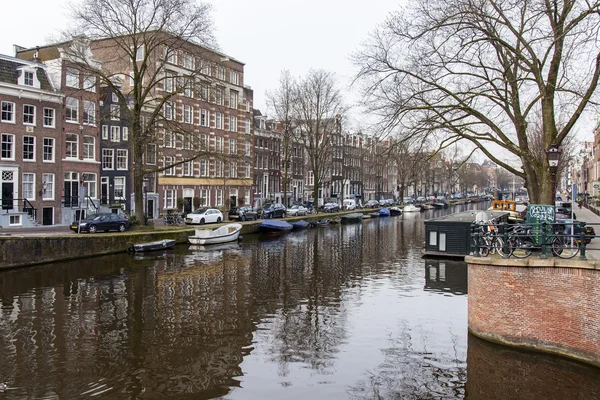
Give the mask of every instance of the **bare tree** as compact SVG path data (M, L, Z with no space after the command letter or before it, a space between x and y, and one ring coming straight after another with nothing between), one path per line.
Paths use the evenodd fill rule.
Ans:
M314 190L313 197L315 206L318 206L318 193L322 183L331 167L333 134L341 129L341 121L346 109L342 102L342 95L336 84L332 73L321 70L311 70L306 78L299 81L296 88L293 105L297 131L308 156L308 167L313 172L314 180Z
M549 167L544 153L541 157L532 150L527 128L537 112L541 115L542 149L547 150L552 144L561 145L572 132L582 113L593 105L593 96L600 76L599 1L561 0L557 1L537 0L520 1L506 0L413 0L410 7L390 16L354 60L360 68L358 78L364 82L367 108L381 118L383 128L389 130L402 126L407 134L415 136L437 135L440 147L444 148L460 140L470 141L495 163L526 180L531 200L537 203L553 204ZM503 161L509 153L520 159L523 169L516 168ZM556 124L559 117L565 122L561 127Z
M71 57L98 76L100 85L108 86L117 96L127 115L121 116L130 122L130 138L129 142L132 164L135 211L138 221L145 221L143 201L143 180L145 174L162 171L195 159L209 152L208 147L199 141L173 116L175 95L197 92L203 98L209 90L204 87L213 67L215 54L208 50L214 43L210 5L192 0L83 0L71 8L75 25L68 35L84 35L91 43L92 52L102 63L101 69L89 62L86 54L77 53L77 47ZM146 164L144 157L148 144L155 143L163 132L186 136L186 140L193 144L181 159L169 165L156 166ZM168 64L182 48L192 54L206 53L202 62L193 58L182 68L167 69Z

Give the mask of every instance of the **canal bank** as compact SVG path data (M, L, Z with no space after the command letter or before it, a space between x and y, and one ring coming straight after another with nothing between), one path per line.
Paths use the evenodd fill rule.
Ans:
M468 265L468 326L470 332L481 338L506 345L561 355L600 367L600 273L600 261L566 260L554 258L544 259L533 257L521 260L490 257L469 257L465 259Z

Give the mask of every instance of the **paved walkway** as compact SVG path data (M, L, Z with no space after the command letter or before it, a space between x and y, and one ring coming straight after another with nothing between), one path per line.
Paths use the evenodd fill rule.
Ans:
M574 212L576 213L578 221L583 221L591 225L594 229L597 235L597 237L590 242L587 246L586 255L588 259L600 260L600 216L595 214L594 212L589 209L585 207L580 208L575 205Z

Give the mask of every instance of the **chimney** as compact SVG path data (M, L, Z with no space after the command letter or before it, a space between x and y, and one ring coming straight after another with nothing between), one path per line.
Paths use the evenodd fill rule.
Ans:
M13 50L16 58L18 54L18 52L19 52L26 49L25 47L19 45L13 44Z
M32 61L36 62L37 63L41 63L41 60L39 56L39 46L36 46L36 49L33 56Z

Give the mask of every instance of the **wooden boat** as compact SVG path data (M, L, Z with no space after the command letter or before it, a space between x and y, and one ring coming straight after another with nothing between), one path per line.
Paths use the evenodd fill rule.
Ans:
M195 236L189 236L188 239L191 244L198 245L217 244L229 242L237 240L242 227L242 225L238 223L232 223L213 229L195 229Z
M133 246L133 252L145 252L152 251L161 250L173 247L176 243L176 241L171 239L164 239L164 240L135 244Z
M298 230L307 228L307 227L311 225L306 221L304 220L301 220L297 221L291 221L290 223L292 226L294 230Z
M275 232L283 232L292 230L293 226L289 223L285 221L273 219L268 219L270 220L266 220L259 225L259 230L262 232L272 233Z
M408 204L403 208L403 212L407 213L408 212L419 212L421 211L421 207L416 206L412 204Z
M341 216L341 222L344 223L354 223L362 221L363 217L363 213L349 213L351 214L346 214Z
M390 210L389 209L384 207L385 208L381 208L378 212L379 216L382 217L390 216L391 214Z
M391 207L389 208L390 214L391 216L395 216L400 215L402 214L402 210L398 207Z
M508 200L493 200L490 208L487 209L490 211L505 211L509 213L508 222L522 222L525 220L527 211L527 206L518 204L514 201Z

